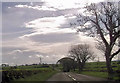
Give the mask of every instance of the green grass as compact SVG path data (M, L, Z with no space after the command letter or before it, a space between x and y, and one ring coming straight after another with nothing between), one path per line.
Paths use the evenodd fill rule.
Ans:
M17 68L11 68L11 66L7 67L3 67L2 70L2 71L11 70L42 70L40 71L45 70L43 71L48 70L50 70L48 69L52 67L49 67L43 68L38 65L33 66L35 65L31 66L17 66Z
M81 73L82 74L93 76L98 77L104 78L108 78L107 68L106 67L106 63L104 62L89 62L87 63L86 63L85 67ZM114 72L115 71L120 69L120 64L119 66L118 62L114 61L112 61L112 66L116 66L117 67L113 67ZM118 78L118 73L115 73L114 76L113 80L114 79L115 80L119 80L120 78L119 76ZM77 71L73 71L71 72L79 73L78 69L75 70ZM104 71L104 72L103 73L103 71Z
M10 66L9 67L5 67L1 68L4 70L2 70L3 72L8 71L7 76L10 76L10 78L14 79L9 81L12 83L13 82L17 83L15 82L22 82L20 81L24 82L29 81L27 82L34 81L45 81L46 80L53 75L58 72L57 70L53 70L52 66L46 67L42 67L42 65L31 65L29 66L18 66L14 67ZM17 77L18 76L20 77Z
M108 73L106 72L98 72L86 71L79 72L79 70L77 68L74 72L73 70L72 72L81 74L90 76L103 78L107 79L108 77Z
M107 72L90 72L84 71L79 74L82 74L92 76L96 77L107 78L108 76Z
M107 80L108 76L108 73L106 72L91 72L83 71L79 74L82 74L92 76L97 77L106 78ZM120 77L116 76L118 74L114 74L113 79L116 80L120 80Z
M4 70L17 69L41 69L41 65L31 65L29 66L16 66L16 68L15 68L11 66L1 68Z
M49 78L56 73L58 72L56 71L52 71L50 72L43 72L30 76L23 78L17 79L19 80L13 80L16 81L45 81Z
M25 69L12 69L15 70L36 70L47 71L51 69L49 68L33 68L27 69L29 68Z
M98 72L86 71L79 72L79 70L77 69L74 71L71 72L78 73L91 76L104 78L107 78L108 76L107 72Z
M87 63L86 64L84 70L94 70L95 72L95 70L99 72L99 71L103 70L107 70L106 65L106 63L104 62L89 62ZM112 66L117 66L112 68L114 69L112 70L116 70L115 71L119 69L120 67L120 65L117 63L119 62L113 61L111 62Z

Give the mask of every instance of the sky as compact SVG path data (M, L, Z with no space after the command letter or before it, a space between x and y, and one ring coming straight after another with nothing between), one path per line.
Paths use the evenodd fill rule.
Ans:
M39 62L39 58L41 58L43 64L44 63L56 63L59 59L68 55L69 50L72 45L85 43L90 44L91 47L97 57L100 57L101 60L104 60L104 58L100 52L96 49L95 48L95 41L93 38L86 36L82 33L78 34L74 28L70 26L71 21L72 22L76 22L76 15L82 12L82 7L83 7L85 3L97 3L105 0L41 0L38 2L2 2L2 63L7 63L10 65L32 64L38 64Z

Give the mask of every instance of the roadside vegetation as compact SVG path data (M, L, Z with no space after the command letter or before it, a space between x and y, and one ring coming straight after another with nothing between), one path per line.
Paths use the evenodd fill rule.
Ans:
M62 61L61 65L60 63L58 67L58 68L62 70L60 71L67 72L71 71L69 72L71 72L87 75L97 77L106 78L104 79L109 79L109 75L107 71L106 62L86 62L84 67L83 68L83 69L80 73L79 68L78 64L79 65L77 62L74 62L74 64L72 64L73 61L70 62L71 59L70 59L67 57L60 59L59 61L63 60ZM120 81L120 61L112 61L111 64L112 64L112 68L114 72L113 76L113 80L118 81ZM69 70L69 71L66 70L69 68ZM70 64L67 63L69 62ZM65 65L66 65L68 66L64 66ZM69 59L69 61L67 60ZM65 67L69 67L67 68Z
M45 81L46 80L54 74L58 72L58 71L53 68L53 65L49 65L45 64L41 65L37 64L39 65L35 64L37 65L29 65L15 66L3 67L1 73L2 71L2 81L3 83L7 83L17 81Z
M13 81L45 81L49 78L56 73L57 73L57 71L53 71L51 70L52 71L42 72L38 73L31 76L28 76L24 78L21 78Z
M98 77L100 77L108 79L109 76L107 72L106 63L104 62L90 62L86 63L86 64L82 72L78 72L80 71L77 69L75 71L71 70L73 72L82 74L87 75ZM114 74L113 77L114 75L113 80L119 81L117 80L120 80L120 62L118 61L112 61L112 67L114 71Z

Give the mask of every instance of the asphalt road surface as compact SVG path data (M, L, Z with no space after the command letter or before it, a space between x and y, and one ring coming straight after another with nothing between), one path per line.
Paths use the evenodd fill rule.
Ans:
M61 73L58 73L54 75L46 81L107 81L107 79L95 77L85 75L73 73L71 72L66 72L68 73L64 72L59 72Z

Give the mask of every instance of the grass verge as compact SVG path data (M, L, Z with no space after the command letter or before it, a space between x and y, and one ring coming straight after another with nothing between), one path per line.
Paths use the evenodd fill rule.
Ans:
M108 77L108 73L106 72L90 72L84 71L79 74L82 74L92 76L96 77L107 78Z
M106 72L98 72L86 71L79 72L79 70L75 70L77 71L70 71L72 72L82 74L92 76L96 77L107 78L108 77L108 73Z
M17 79L19 80L13 80L16 81L45 81L49 78L56 73L58 72L56 71L53 71L49 72L42 72L28 77Z
M79 73L78 71L70 71L72 72L82 74L90 76L98 77L108 79L108 73L106 72L97 72L87 71L83 71ZM120 78L116 72L113 76L113 80L120 80Z

